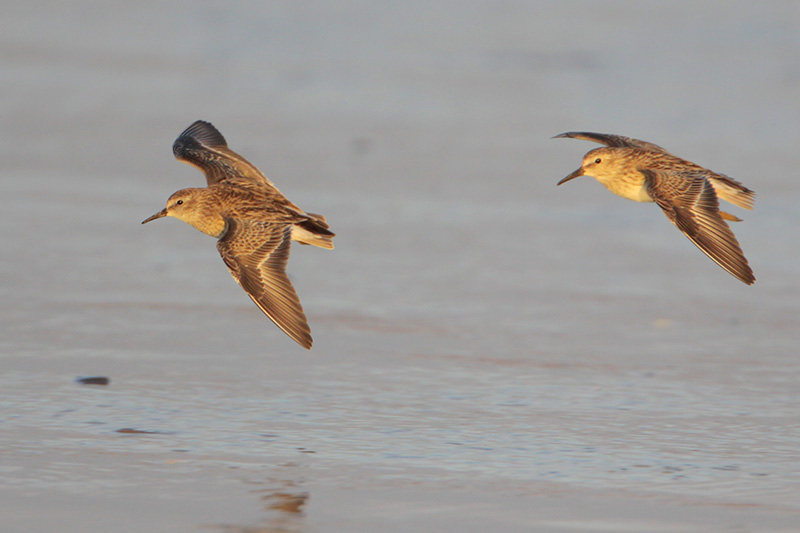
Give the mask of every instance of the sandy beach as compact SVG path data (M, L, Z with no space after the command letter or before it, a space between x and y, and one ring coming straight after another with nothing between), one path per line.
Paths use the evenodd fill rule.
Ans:
M0 21L0 221L6 230L0 259L0 530L11 532L388 532L427 531L644 532L792 532L800 530L800 235L796 154L800 138L800 9L796 2L404 2L395 5L363 2L97 3L11 2ZM316 343L308 353L272 325L231 278L211 238L172 218L141 226L178 189L205 185L201 173L171 156L174 137L197 118L210 121L295 204L326 217L337 234L334 251L294 245L288 271L305 309ZM650 140L687 159L733 177L757 192L756 210L729 209L744 220L732 226L758 280L748 288L705 257L652 205L621 200L588 177L555 187L595 144L551 136L573 130L615 133ZM109 377L108 385L84 385L75 380L88 376Z

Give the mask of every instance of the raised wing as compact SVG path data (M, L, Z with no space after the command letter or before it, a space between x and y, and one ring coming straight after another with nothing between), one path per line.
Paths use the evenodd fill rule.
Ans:
M210 123L198 120L181 133L173 145L173 152L176 158L197 167L205 174L208 186L216 184L223 180L233 178L241 178L275 187L257 168L244 158L229 148L222 134Z
M618 135L589 132L567 132L555 136L552 138L572 138L591 141L606 145L612 147L622 147L635 148L647 151L665 153L670 153L661 147L652 143L628 137Z
M648 193L662 209L669 220L675 224L698 248L725 270L748 285L754 283L755 277L733 233L720 214L718 199L712 185L700 172L686 173L670 173L666 171L646 169L642 171L646 176Z
M275 224L232 218L227 220L228 227L226 233L217 243L218 249L233 278L238 282L260 309L282 330L304 348L310 349L313 342L307 320L298 296L285 272L290 252L292 229L291 224Z

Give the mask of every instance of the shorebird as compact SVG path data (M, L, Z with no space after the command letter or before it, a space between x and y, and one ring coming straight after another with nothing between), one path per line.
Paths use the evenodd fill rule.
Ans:
M333 249L333 233L322 215L307 213L290 201L253 165L237 153L229 149L223 136L211 123L198 120L188 127L173 144L173 153L177 159L195 166L205 174L208 187L182 189L170 196L164 209L144 220L143 224L159 218L170 216L186 222L202 232L218 239L217 248L233 277L262 311L282 330L304 348L311 349L312 339L307 320L297 294L286 273L292 240L327 249Z
M740 219L719 209L719 198L746 209L753 209L755 193L740 183L725 175L720 174L673 155L659 146L645 141L617 135L587 132L566 132L553 138L574 138L597 142L607 146L590 150L584 157L581 167L561 180L558 185L584 175L593 177L615 194L634 201L657 203L669 220L676 226L704 253L729 273L748 285L754 283L755 277L734 235L725 220L736 221Z

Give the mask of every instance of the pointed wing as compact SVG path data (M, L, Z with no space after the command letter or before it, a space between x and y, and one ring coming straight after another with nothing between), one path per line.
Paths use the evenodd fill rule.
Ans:
M671 173L661 170L646 169L642 171L647 180L647 191L657 204L661 207L668 219L672 222L703 252L725 270L750 286L755 280L753 273L733 233L720 215L718 199L712 185L700 172L684 173Z
M668 151L659 146L649 142L627 137L612 134L608 134L589 132L565 132L552 138L572 138L591 141L606 145L612 147L620 147L635 148L647 151L654 152L669 153Z
M210 123L198 120L181 133L173 145L173 152L176 158L192 165L199 169L205 174L208 186L216 184L223 180L231 178L242 178L256 183L268 185L274 187L270 181L253 165L243 157L228 148L225 140L221 133Z
M282 330L304 348L310 349L312 344L309 326L298 296L285 272L290 252L292 228L291 224L273 224L233 218L227 219L228 227L225 234L217 243L218 249L233 278L238 282L260 309Z

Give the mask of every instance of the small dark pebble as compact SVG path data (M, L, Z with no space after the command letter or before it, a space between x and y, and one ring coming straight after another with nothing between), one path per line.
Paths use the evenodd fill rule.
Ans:
M163 432L154 431L151 431L139 430L132 428L122 428L115 431L119 433L130 434L159 434Z
M302 453L316 453L315 451L309 450L303 447L297 447L296 449Z
M88 385L108 385L110 382L110 378L103 376L91 376L89 377L80 377L75 380L78 383Z

